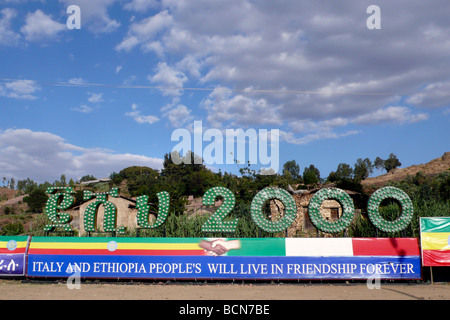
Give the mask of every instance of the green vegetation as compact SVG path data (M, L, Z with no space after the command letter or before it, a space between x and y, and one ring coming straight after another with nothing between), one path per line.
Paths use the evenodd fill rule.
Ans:
M26 197L24 197L23 201L28 204L29 208L32 213L38 213L43 212L43 209L48 199L48 198L44 191L40 189L35 189Z
M419 227L419 217L446 216L450 216L450 171L447 171L432 177L426 177L420 172L413 177L409 177L402 181L389 183L388 185L398 187L407 193L413 202L414 212L413 218L409 226L404 231L393 233L386 233L378 230L364 217L357 217L349 229L349 236L356 237L419 237L420 232ZM401 213L401 209L396 201L390 201L386 203L382 203L380 210L383 217L387 220L395 220Z
M134 166L125 168L119 172L111 173L109 182L98 183L88 187L96 192L104 192L113 187L120 187L121 194L126 197L134 197L147 194L151 203L158 203L157 192L168 191L170 195L170 210L168 218L161 228L153 230L140 230L140 236L166 237L202 237L206 235L201 232L201 226L210 215L183 215L188 196L201 197L210 187L222 186L232 191L236 198L236 204L232 212L225 219L240 218L237 229L234 234L211 234L216 237L253 237L284 236L284 232L276 235L263 231L255 225L250 215L250 205L257 192L269 186L297 189L318 188L325 186L331 186L360 193L360 200L354 199L356 208L361 209L362 215L356 215L351 227L335 236L366 237L417 237L419 233L419 217L434 216L450 216L450 170L435 176L426 176L420 173L402 181L389 184L405 191L413 201L414 209L413 221L406 230L395 234L378 231L370 222L365 213L369 195L364 192L361 182L371 174L375 168L389 171L401 164L393 153L385 161L378 157L374 160L358 158L354 165L339 163L335 171L331 172L327 178L322 178L318 169L312 164L303 168L294 160L286 161L281 174L265 175L255 171L250 163L240 165L239 175L219 172L215 173L210 170L191 152L184 156L189 157L192 164L175 164L170 153L164 156L163 169L159 171L146 167ZM67 182L66 176L62 174L60 179L52 183L46 182L39 184L28 178L24 180L3 179L4 186L15 187L20 192L29 194L23 199L29 208L29 213L41 213L47 200L46 188L52 186L71 186L75 188L75 205L81 204L84 186L78 183L97 179L91 175L84 176L76 183L71 179ZM9 206L4 208L5 217L13 218L13 222L9 222L0 227L0 234L18 234L31 231L23 228L23 220L17 219L20 212ZM394 201L383 203L380 210L385 219L395 219L402 213L399 205ZM45 215L39 215L39 222L33 222L33 234L39 233L39 227L44 223ZM134 231L127 236L137 236Z
M6 225L2 227L1 232L0 230L0 235L8 236L12 236L19 235L23 233L24 233L24 228L23 224L17 221L18 222L13 222Z

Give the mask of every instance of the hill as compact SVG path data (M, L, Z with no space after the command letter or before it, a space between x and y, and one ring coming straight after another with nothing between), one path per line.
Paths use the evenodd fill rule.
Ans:
M1 187L0 190L0 205L3 205L5 202L15 198L17 193L18 193L17 190L9 189L11 188Z
M432 160L424 164L414 165L404 168L400 168L394 169L387 173L376 177L371 177L366 179L360 182L364 188L374 187L378 188L383 186L389 182L396 181L400 181L405 179L409 176L414 176L419 172L426 176L433 176L441 173L450 170L450 152L445 152L442 156Z

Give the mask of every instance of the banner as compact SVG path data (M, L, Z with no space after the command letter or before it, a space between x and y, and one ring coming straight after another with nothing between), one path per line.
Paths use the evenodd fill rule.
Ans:
M29 250L27 275L38 277L69 277L77 274L82 278L167 279L356 279L366 279L377 275L381 279L421 279L420 252L416 238L373 238L369 239L355 238L194 238L67 238L33 237Z
M450 266L450 217L431 217L429 218L420 218L421 243L422 257L422 266Z
M19 276L24 275L25 267L25 260L28 240L28 236L0 236L0 276Z

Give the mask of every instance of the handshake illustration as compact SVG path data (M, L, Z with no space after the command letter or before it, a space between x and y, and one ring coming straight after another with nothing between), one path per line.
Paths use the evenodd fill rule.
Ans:
M240 240L231 240L219 239L215 239L213 240L202 240L199 244L199 246L205 250L208 255L219 256L217 255L222 255L226 254L229 250L234 249L239 249L241 246Z

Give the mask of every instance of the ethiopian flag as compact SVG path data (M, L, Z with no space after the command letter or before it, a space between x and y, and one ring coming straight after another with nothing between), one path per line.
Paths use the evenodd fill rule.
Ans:
M422 257L422 266L450 266L450 217L433 217L431 218L420 218L421 243Z
M204 251L198 244L198 239L170 238L121 238L93 237L33 237L29 249L29 255L126 255L132 255L136 256L143 255L204 255Z

